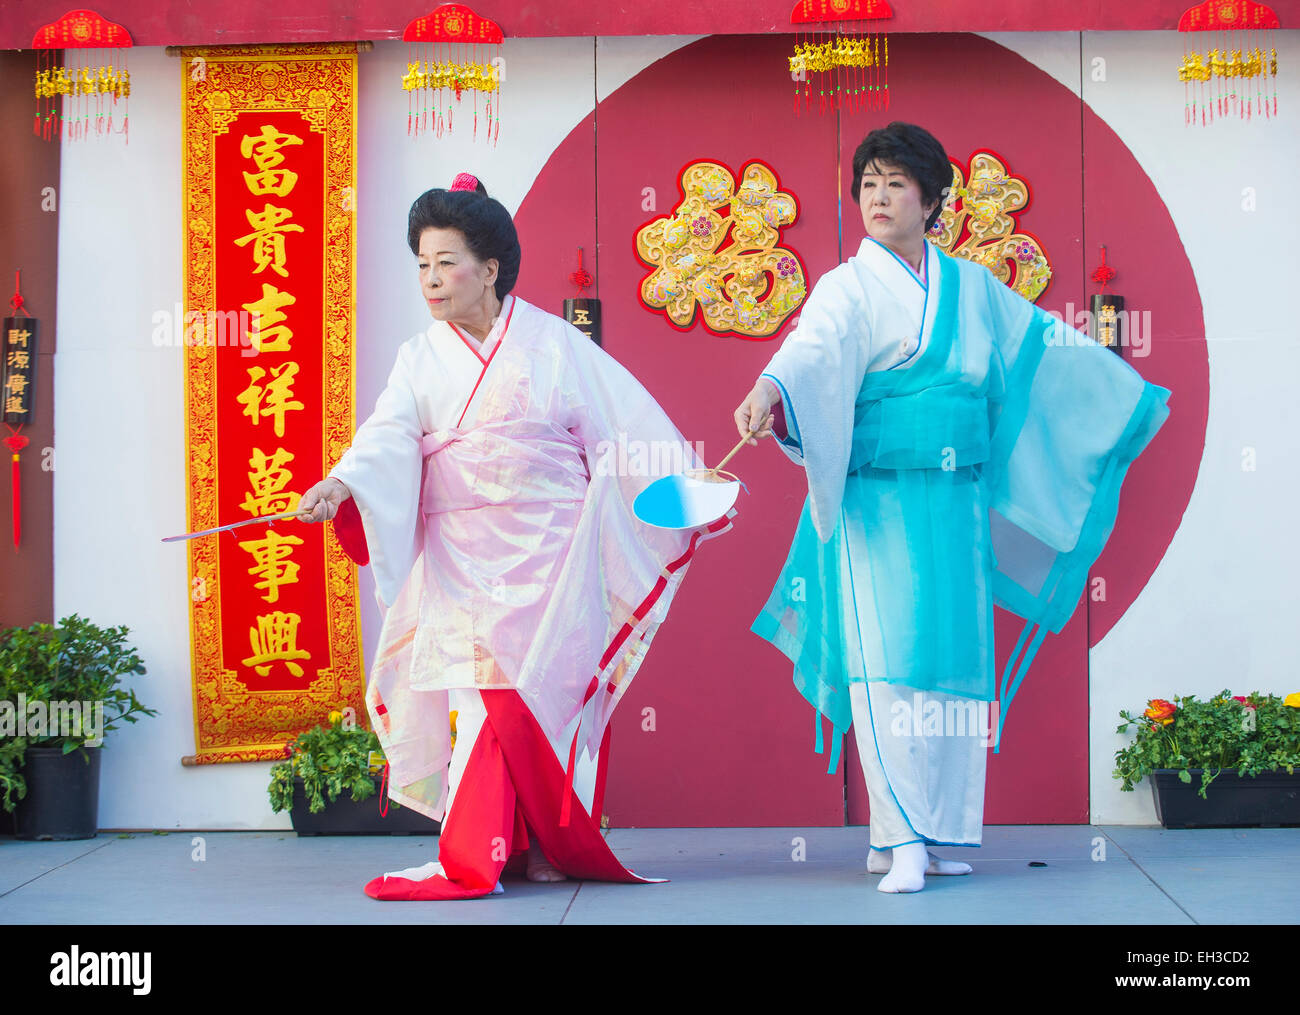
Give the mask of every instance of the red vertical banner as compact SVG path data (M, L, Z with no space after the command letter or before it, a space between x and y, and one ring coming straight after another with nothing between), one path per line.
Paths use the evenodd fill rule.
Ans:
M326 474L350 444L354 426L354 323L356 56L353 45L227 47L184 50L185 301L184 308L188 512L191 531L292 510L303 492ZM190 541L189 577L196 749L192 764L282 758L285 743L335 709L350 706L365 715L356 572L330 528L289 521L247 527Z

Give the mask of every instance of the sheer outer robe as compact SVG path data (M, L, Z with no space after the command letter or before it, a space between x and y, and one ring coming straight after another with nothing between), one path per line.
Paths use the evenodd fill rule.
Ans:
M986 700L994 698L990 599L1043 628L1059 632L1077 604L1087 574L1112 529L1122 477L1167 416L1167 390L1148 384L1118 357L1007 289L986 269L926 245L928 288L888 249L868 238L854 258L830 272L815 286L796 329L764 371L780 385L790 433L782 447L806 472L810 492L784 571L754 628L794 659L800 691L843 733L852 721L846 684L855 680L881 680ZM851 608L842 599L857 594L860 600ZM966 626L956 638L951 622Z
M563 320L515 298L501 339L477 353L452 327L440 323L404 344L374 412L332 474L348 485L364 532L381 606L387 606L367 694L368 707L389 761L392 799L440 818L444 773L450 757L446 692L452 687L515 688L552 739L581 713L580 744L594 755L613 710L641 663L700 542L729 528L732 513L705 529L683 532L654 529L635 520L631 502L654 477L701 464L650 394L620 364ZM666 452L637 460L655 468L651 475L631 475L616 458L620 441Z
M795 579L804 581L802 602L822 603L832 611L814 646L796 647L790 631L765 612L754 627L796 659L795 684L822 712L851 720L871 802L870 843L879 850L921 840L928 844L978 846L982 840L984 783L987 743L975 713L987 707L967 697L907 685L925 662L916 657L915 646L960 646L961 652L944 660L945 668L988 669L992 664L991 600L987 575L987 524L978 525L979 495L969 467L940 473L929 483L930 473L852 468L865 453L855 400L845 417L855 425L844 437L849 462L831 540L820 542L806 502L788 564L777 586L792 591ZM871 320L858 323L867 375L891 376L926 365L933 352L930 341L941 289L936 254L927 246L920 279L883 247L866 240L857 260L873 266L871 304ZM911 608L919 594L934 599L938 590L915 574L907 552L909 527L927 515L963 508L967 525L947 527L945 556L965 562L963 578L943 585L944 610L924 611L928 618L965 621L964 641L945 630L942 637L887 639L887 631L910 627L920 619ZM816 415L827 403L811 402L812 418L787 394L785 451L796 461L821 461L828 447L815 445L814 436L831 419ZM768 374L799 389L802 377L785 362L815 363L820 354L816 346L795 345L793 338L773 361ZM923 503L910 520L902 515L903 484L920 479ZM947 711L971 719L963 728L933 731L933 713ZM801 319L801 330L822 320L825 303L810 301L813 317ZM832 773L838 764L841 731L836 728L829 766ZM896 682L877 679L864 683L867 674L894 673ZM807 615L792 625L795 632L811 630ZM818 680L827 670L842 675L842 680ZM810 329L799 336L800 344L818 334ZM810 487L819 471L809 467ZM863 380L850 368L850 383ZM970 364L973 377L982 376L976 364ZM819 505L831 503L823 489ZM818 715L818 751L822 750Z

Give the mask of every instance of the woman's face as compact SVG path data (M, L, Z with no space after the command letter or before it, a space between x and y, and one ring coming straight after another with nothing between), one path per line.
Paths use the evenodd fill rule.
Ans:
M900 167L889 164L869 164L865 167L860 184L859 203L865 227L869 236L889 246L909 245L923 238L926 219L938 202L923 206L919 184Z
M496 258L481 262L470 252L464 236L459 230L428 228L420 236L418 263L422 292L434 319L454 323L465 321L477 322L485 303L493 303L495 296L493 288L497 276L498 264Z

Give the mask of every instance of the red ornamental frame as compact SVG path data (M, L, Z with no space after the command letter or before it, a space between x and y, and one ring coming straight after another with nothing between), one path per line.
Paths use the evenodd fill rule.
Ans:
M791 24L804 24L893 18L893 9L886 0L798 0L790 15Z
M33 38L32 49L113 48L125 48L134 46L128 31L121 25L108 21L96 12L85 9L71 10L58 20L38 29Z
M1185 11L1180 18L1178 28L1179 32L1202 31L1245 31L1279 29L1280 23L1276 14L1271 8L1254 0L1204 0L1206 1Z
M428 14L417 18L408 23L403 33L402 40L408 42L439 42L491 44L502 44L505 36L497 23L481 16L462 4L448 3L439 6Z

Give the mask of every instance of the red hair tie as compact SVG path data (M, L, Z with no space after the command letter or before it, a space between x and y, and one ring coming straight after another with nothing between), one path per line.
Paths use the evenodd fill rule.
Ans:
M467 173L461 173L457 175L450 188L451 191L477 191L479 182L475 176Z

